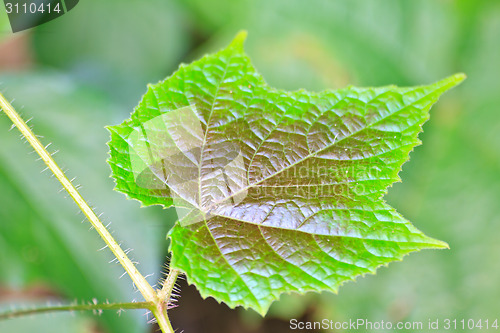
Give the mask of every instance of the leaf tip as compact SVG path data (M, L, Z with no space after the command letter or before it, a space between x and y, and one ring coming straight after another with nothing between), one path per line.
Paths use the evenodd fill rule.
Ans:
M436 248L439 249L450 249L450 247L448 243L441 241L440 240L438 244L436 244Z
M464 73L457 73L449 77L454 84L454 85L458 85L462 82L467 78L467 75Z
M242 51L243 49L244 43L247 37L248 33L246 30L242 30L238 32L236 36L233 40L230 45L230 47L235 48Z
M432 242L433 243L429 243L429 247L426 248L433 249L450 249L449 245L446 242L439 240L431 238Z
M466 79L468 77L463 73L457 73L455 74L450 76L438 82L435 84L445 91L449 89L453 88L458 85Z

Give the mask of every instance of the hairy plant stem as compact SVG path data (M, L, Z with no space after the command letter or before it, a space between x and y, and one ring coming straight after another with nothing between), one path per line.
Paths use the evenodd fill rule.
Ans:
M155 316L162 331L166 333L174 333L167 315L167 308L175 282L179 272L175 270L171 270L161 290L155 291L151 285L146 280L103 224L95 213L57 164L51 155L38 139L31 129L0 92L0 107L19 130L75 202L118 260L143 296L147 303L151 305L146 308L149 308Z
M180 273L179 270L175 269L170 269L168 275L163 284L163 288L158 292L158 298L161 300L169 301L171 299L173 290L174 289L176 280Z
M162 306L157 308L158 312L158 316L153 310L153 312L158 320L158 323L163 332L174 332L167 314L169 303L172 298L172 293L175 286L175 283L180 272L176 269L170 269L167 277L163 283L162 289L158 291L158 299ZM162 321L159 321L161 317Z
M1 313L0 314L0 320L9 319L29 315L53 312L72 311L81 311L92 310L96 311L107 310L116 310L120 311L128 309L147 309L151 310L151 302L136 302L134 303L115 303L93 304L80 304L66 305L56 306L38 307L30 309L25 309L13 310Z

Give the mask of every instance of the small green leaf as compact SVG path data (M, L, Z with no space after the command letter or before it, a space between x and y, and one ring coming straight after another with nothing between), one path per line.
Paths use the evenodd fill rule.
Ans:
M427 237L382 200L388 186L399 180L398 173L413 147L420 143L417 137L422 125L429 117L428 111L442 93L461 82L465 75L458 74L428 86L401 88L393 86L377 88L354 88L315 93L304 91L286 92L269 87L255 70L242 48L246 33L240 33L226 49L188 65L182 65L176 73L162 82L151 86L130 118L120 125L109 127L112 138L110 163L118 190L146 205L176 206L180 220L170 232L172 258L170 266L185 272L190 283L194 283L204 297L212 296L232 307L241 305L265 314L271 303L283 293L329 290L335 292L342 283L367 273L374 273L377 267L402 258L406 254L426 248L447 248L446 243Z

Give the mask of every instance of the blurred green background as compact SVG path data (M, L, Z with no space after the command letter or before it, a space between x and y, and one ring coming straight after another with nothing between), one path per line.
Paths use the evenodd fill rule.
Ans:
M176 215L158 207L140 209L140 204L114 192L106 161L108 133L103 127L126 119L145 91L147 85L169 76L181 62L189 62L226 45L240 29L248 29L247 52L270 85L285 89L303 88L316 91L354 85L366 86L427 84L457 72L465 72L469 79L443 97L431 112L431 118L420 137L424 145L417 147L400 174L404 182L392 186L386 200L429 236L449 242L450 250L418 252L377 271L377 275L361 277L341 288L338 295L283 296L281 301L274 304L264 320L251 311L230 310L211 299L201 300L194 288L181 283L180 306L171 312L174 327L189 333L291 332L288 319L349 321L360 318L372 321L420 321L452 319L500 320L500 111L500 1L456 0L343 0L169 0L82 0L78 6L63 17L26 32L11 34L3 4L0 8L0 89L27 119L33 117L30 123L51 147L61 151L55 156L72 177L76 175L85 197L93 203L125 248L129 248L141 271L152 284L159 280L167 252L166 234ZM3 114L0 117L0 310L14 306L92 300L128 301L142 298L117 263L108 263L112 258L108 250L97 251L104 245L80 214L43 167ZM0 332L155 332L144 311L128 311L119 315L112 310L100 316L84 313L33 316L0 322ZM486 332L485 327L467 331Z

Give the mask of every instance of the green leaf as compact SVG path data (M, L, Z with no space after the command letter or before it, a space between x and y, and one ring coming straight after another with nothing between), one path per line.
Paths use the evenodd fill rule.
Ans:
M226 49L188 65L182 65L176 73L162 82L151 86L130 118L120 125L111 127L110 161L117 190L147 205L177 206L180 219L170 233L172 258L170 266L185 272L190 283L194 283L204 297L212 296L232 307L241 305L265 314L271 303L283 293L329 290L335 292L341 284L362 274L373 273L377 267L402 258L406 254L426 248L446 248L447 244L424 235L382 200L387 188L398 179L398 174L409 153L419 142L417 136L428 117L428 111L442 93L464 80L464 74L458 74L428 86L401 88L393 86L377 88L354 88L314 93L304 91L286 92L269 87L255 70L242 49L246 33L240 33Z

